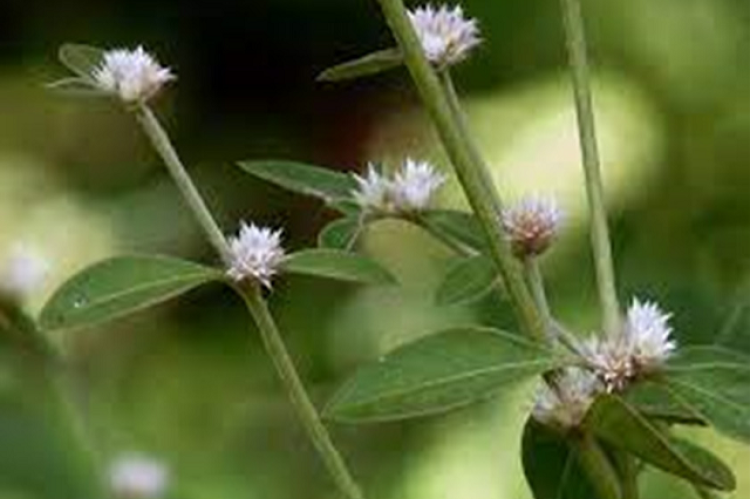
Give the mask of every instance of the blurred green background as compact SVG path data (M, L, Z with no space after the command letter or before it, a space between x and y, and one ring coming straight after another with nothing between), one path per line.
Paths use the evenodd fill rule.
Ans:
M70 273L104 257L129 252L160 252L211 262L210 250L131 117L110 102L61 98L46 91L43 85L66 74L55 58L60 43L77 42L107 47L144 45L178 73L179 80L158 100L157 109L226 231L234 230L241 218L283 227L290 249L314 244L315 234L333 215L314 201L290 195L243 174L233 164L240 159L290 158L353 172L370 160L397 161L409 154L447 165L403 70L341 86L315 83L315 75L327 66L392 44L373 0L220 0L190 5L182 1L4 1L0 6L0 255L17 240L37 246L54 264L50 281L29 306L33 313ZM675 335L682 344L716 342L750 352L750 7L747 0L588 0L585 5L596 72L596 100L622 296L654 298L674 314ZM70 350L91 412L90 423L105 457L132 450L153 454L169 465L179 499L328 499L337 495L294 417L240 302L228 291L215 286L121 322L57 339ZM597 322L575 122L565 64L558 4L555 0L465 0L465 10L480 20L485 43L454 73L475 130L507 200L526 192L556 193L569 214L566 234L545 263L553 306L564 321L587 333ZM431 297L451 254L413 227L388 221L370 229L362 248L386 264L404 283L398 288L364 289L297 277L277 281L272 302L292 352L316 400L321 403L353 368L411 339L449 325L474 321L514 328L509 312L494 296L471 306L436 308ZM518 456L520 429L533 401L533 384L495 400L444 417L364 427L333 426L334 435L371 496L380 499L528 499ZM68 474L70 461L30 382L1 368L0 379L0 498L81 498ZM702 430L694 434L735 466L741 483L734 499L750 499L749 449ZM692 493L676 480L655 472L646 477L644 499L680 499ZM453 179L440 196L443 207L465 205Z

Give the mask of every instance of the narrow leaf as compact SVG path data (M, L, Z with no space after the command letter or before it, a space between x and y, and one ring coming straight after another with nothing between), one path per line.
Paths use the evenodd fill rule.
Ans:
M60 47L58 55L60 60L67 68L86 81L91 81L93 73L102 62L104 51L98 48L86 45L76 44L65 44Z
M534 499L599 499L595 491L576 456L576 451L561 434L543 425L530 417L523 430L522 445L522 460L525 477L532 491Z
M393 275L372 259L355 253L328 249L312 249L301 251L290 255L285 260L282 267L285 272L323 277L345 281L379 285L394 284L396 281Z
M318 236L318 245L322 248L343 250L347 251L353 248L364 227L364 221L361 216L350 216L337 219L322 229Z
M224 279L220 271L190 262L171 258L151 256L128 256L106 260L85 269L71 278L58 289L42 310L39 325L46 330L70 329L88 326L119 317L170 299L208 282Z
M367 422L395 420L441 413L488 397L521 381L561 365L564 360L538 344L505 332L487 328L467 327L454 329L428 336L399 348L378 361L359 369L331 400L326 411L327 416L338 421Z
M421 215L420 222L425 225L428 229L439 233L448 238L458 242L469 248L480 252L486 249L486 239L480 224L473 214L452 210L430 210Z
M102 97L107 96L107 93L95 87L88 81L82 78L76 77L71 78L65 78L51 83L47 85L47 88L57 93L73 96L90 97Z
M240 162L239 166L245 171L262 179L294 192L319 198L328 203L351 198L351 193L358 187L352 176L328 169L296 162L277 160L269 160L267 161L248 161Z
M403 56L399 50L395 48L391 48L375 52L359 58L332 67L320 73L316 80L321 81L335 82L354 79L366 76L374 75L403 65Z
M634 407L644 416L669 423L696 425L706 426L708 422L700 414L674 394L667 386L650 381L644 381L634 385L623 395L628 404Z
M680 350L678 354L669 361L663 382L673 393L707 420L719 431L750 444L750 359L740 354L717 347L689 347Z
M622 399L612 395L601 395L590 409L584 425L599 438L615 447L631 453L653 466L696 483L720 490L733 490L736 484L731 470L719 459L703 449L697 459L697 452L692 447L688 453L684 451L685 445L655 426Z
M477 255L459 261L449 268L438 287L436 294L436 301L438 305L450 305L464 303L477 300L487 295L498 285L499 279L493 262L483 255Z

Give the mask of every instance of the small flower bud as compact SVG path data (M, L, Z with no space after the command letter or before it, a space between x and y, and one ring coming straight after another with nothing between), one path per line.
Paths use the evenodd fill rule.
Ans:
M111 463L109 470L109 481L112 492L119 499L155 499L163 497L168 486L169 478L169 472L163 463L148 457L136 454L129 454L121 456Z
M438 8L428 4L408 12L409 17L418 36L427 59L436 66L441 68L455 64L464 60L472 49L480 43L479 30L476 19L465 18L461 6L456 6L452 9L444 5Z
M539 255L545 251L556 237L563 220L563 214L554 199L541 197L526 197L514 205L503 209L501 216L501 222L509 237L514 254L520 258L524 258Z
M176 78L169 68L162 67L152 55L139 46L135 50L123 49L115 49L104 52L101 64L93 71L92 78L96 87L105 92L119 97L123 102L130 104L147 101L158 93L164 84Z
M668 323L671 315L663 312L656 303L648 302L640 302L636 297L628 310L625 323L619 336L604 338L592 338L586 344L585 348L588 361L605 383L608 391L622 391L634 379L657 370L673 353L677 346L676 342L671 339L672 329Z
M536 399L532 414L535 419L547 425L567 430L580 425L597 394L601 393L602 385L596 375L589 371L583 369L570 367L565 369L561 374L555 378L556 382L554 388L544 384L537 393Z
M231 264L226 273L234 280L241 281L250 278L257 280L267 287L271 288L271 279L277 272L278 268L284 257L284 251L281 245L281 230L273 231L268 228L262 228L252 224L248 225L242 222L238 236L229 237L229 243L231 255Z
M11 250L0 271L0 294L16 302L22 302L41 286L49 270L49 264L42 256L32 249L23 245L16 245Z

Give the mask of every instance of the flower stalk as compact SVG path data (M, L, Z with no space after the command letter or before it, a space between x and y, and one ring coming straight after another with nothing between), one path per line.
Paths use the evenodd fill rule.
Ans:
M572 80L588 202L590 211L591 237L599 299L603 317L603 331L610 336L619 334L620 326L620 310L617 296L615 276L601 173L600 158L597 141L584 22L580 0L561 0L569 62Z
M301 422L335 482L348 499L365 499L332 440L306 390L284 343L274 319L269 310L257 282L250 280L246 280L235 286L245 302L259 330L265 347ZM147 105L141 103L136 110L136 116L155 149L160 155L194 215L208 238L228 267L232 266L232 252L226 239L189 175L185 169L168 136L153 113Z
M487 167L482 159L462 117L456 108L458 100L446 83L447 73L443 70L442 80L425 56L422 46L405 8L402 0L378 0L386 19L402 51L408 69L426 108L434 123L471 206L482 226L489 243L490 254L506 284L514 310L524 332L541 341L545 336L543 320L524 281L518 265L514 260L506 235L499 223L501 204Z

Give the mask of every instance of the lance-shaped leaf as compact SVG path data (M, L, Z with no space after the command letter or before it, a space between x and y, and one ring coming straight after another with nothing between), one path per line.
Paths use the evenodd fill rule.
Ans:
M61 46L58 55L60 62L85 81L91 82L93 78L93 73L102 62L104 51L98 48L86 45L68 43Z
M245 171L262 179L294 192L319 198L328 203L332 203L351 198L352 191L356 190L357 184L352 176L332 170L293 161L273 160L266 161L248 161L240 162L239 166Z
M208 282L222 280L225 276L218 270L183 260L157 256L129 256L109 259L89 267L72 277L57 290L41 311L40 326L46 330L68 329L88 326L125 315L178 296Z
M355 244L364 227L365 222L361 216L349 216L335 220L323 228L318 237L318 245L322 248L344 250L351 250Z
M419 222L429 230L434 231L469 248L478 251L483 251L486 247L486 238L480 224L472 214L454 210L430 210L420 215Z
M522 461L525 476L535 499L599 499L576 454L575 448L559 433L530 418L524 428L522 440Z
M332 82L348 80L369 76L393 69L402 65L404 61L402 53L396 47L375 52L364 56L332 67L320 73L317 78L318 81L325 81Z
M678 397L667 387L662 384L651 381L643 381L633 385L623 396L627 402L645 416L670 423L706 426L708 422L700 414Z
M47 88L57 93L70 96L83 97L103 97L108 96L107 92L100 89L95 86L89 81L83 78L77 77L71 78L64 78L47 85Z
M436 294L436 301L438 305L449 305L470 302L484 297L499 284L499 278L492 261L484 255L478 255L463 259L450 266L438 287Z
M428 336L397 349L378 361L359 369L334 396L326 410L327 416L335 420L353 422L372 422L403 419L445 412L491 396L519 382L561 365L565 360L538 344L508 333L489 328L468 327L453 329Z
M585 427L600 439L619 449L633 454L651 465L700 485L721 490L733 490L737 484L730 468L708 451L675 438L653 424L620 397L605 394L598 397L588 413L585 422Z
M339 280L359 283L379 285L394 284L396 281L393 275L372 259L358 254L344 251L325 249L310 249L294 253L285 258L282 267L283 272L323 277Z
M680 350L668 363L663 382L672 392L714 426L717 430L746 443L750 442L750 359L743 355L717 347L689 347Z

